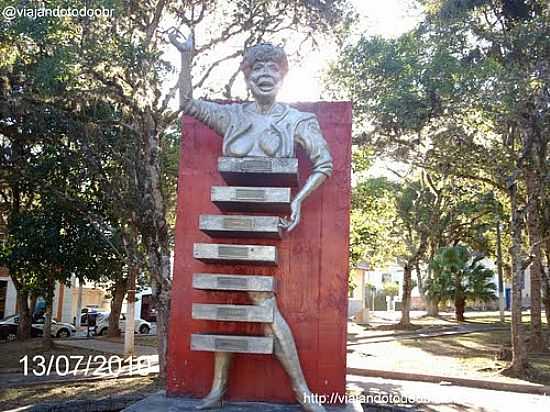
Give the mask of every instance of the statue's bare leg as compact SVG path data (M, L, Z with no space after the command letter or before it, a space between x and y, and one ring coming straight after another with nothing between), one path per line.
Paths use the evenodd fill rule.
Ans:
M211 389L208 395L200 401L196 408L201 410L206 409L210 409L221 408L223 397L227 389L229 372L233 355L233 353L225 352L215 352L214 370L214 374Z
M325 408L318 403L315 403L311 392L308 387L302 370L293 336L290 328L278 308L275 297L269 293L250 293L251 297L256 304L272 304L274 308L274 320L272 324L265 324L266 331L274 337L274 353L283 366L291 381L292 388L298 401L306 412L326 412Z

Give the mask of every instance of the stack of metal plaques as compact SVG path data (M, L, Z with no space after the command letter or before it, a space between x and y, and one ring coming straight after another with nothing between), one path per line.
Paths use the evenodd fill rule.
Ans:
M247 215L201 215L199 219L199 230L213 238L282 239L281 219L276 214L281 213L289 214L291 202L291 187L298 184L298 161L294 158L243 158L221 157L218 160L218 169L224 179L230 186L214 186L211 190L211 201L223 212L265 212L274 214L269 216ZM278 257L277 246L209 243L194 243L193 257L208 264L227 264L277 266ZM271 299L267 299L263 303L248 305L197 303L192 304L192 319L222 322L242 322L271 323L274 319L274 307ZM271 276L203 273L195 273L193 277L193 288L208 291L219 291L252 293L256 292L275 293L276 286L275 279ZM273 353L273 336L243 336L208 334L191 334L191 350L203 351L247 353Z

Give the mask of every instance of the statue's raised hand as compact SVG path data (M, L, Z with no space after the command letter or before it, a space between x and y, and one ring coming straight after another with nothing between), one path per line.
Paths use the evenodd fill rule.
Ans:
M193 35L191 32L187 38L187 39L183 36L179 30L174 27L169 31L168 35L170 42L181 52L179 53L192 54L194 47L194 42Z

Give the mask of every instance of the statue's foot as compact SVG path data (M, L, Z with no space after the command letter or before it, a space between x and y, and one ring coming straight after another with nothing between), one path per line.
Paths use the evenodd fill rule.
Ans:
M306 402L302 404L302 406L303 410L307 412L326 412L326 410L322 404Z
M194 409L200 410L215 409L222 409L222 405L223 391L212 391L204 398L200 402Z

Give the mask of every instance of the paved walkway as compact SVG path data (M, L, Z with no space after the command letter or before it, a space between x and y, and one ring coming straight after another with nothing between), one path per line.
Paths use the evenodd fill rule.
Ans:
M400 410L450 412L516 412L520 411L537 412L550 411L550 396L497 391L431 383L394 380L347 375L348 388L354 393L365 395L367 406L395 406Z
M497 330L508 330L509 326L495 326L479 324L453 324L449 325L443 325L431 326L415 330L403 331L390 331L386 334L374 334L372 330L366 330L355 325L349 325L348 346L352 346L365 344L385 342L403 339L429 338L432 337L458 335L479 332Z

